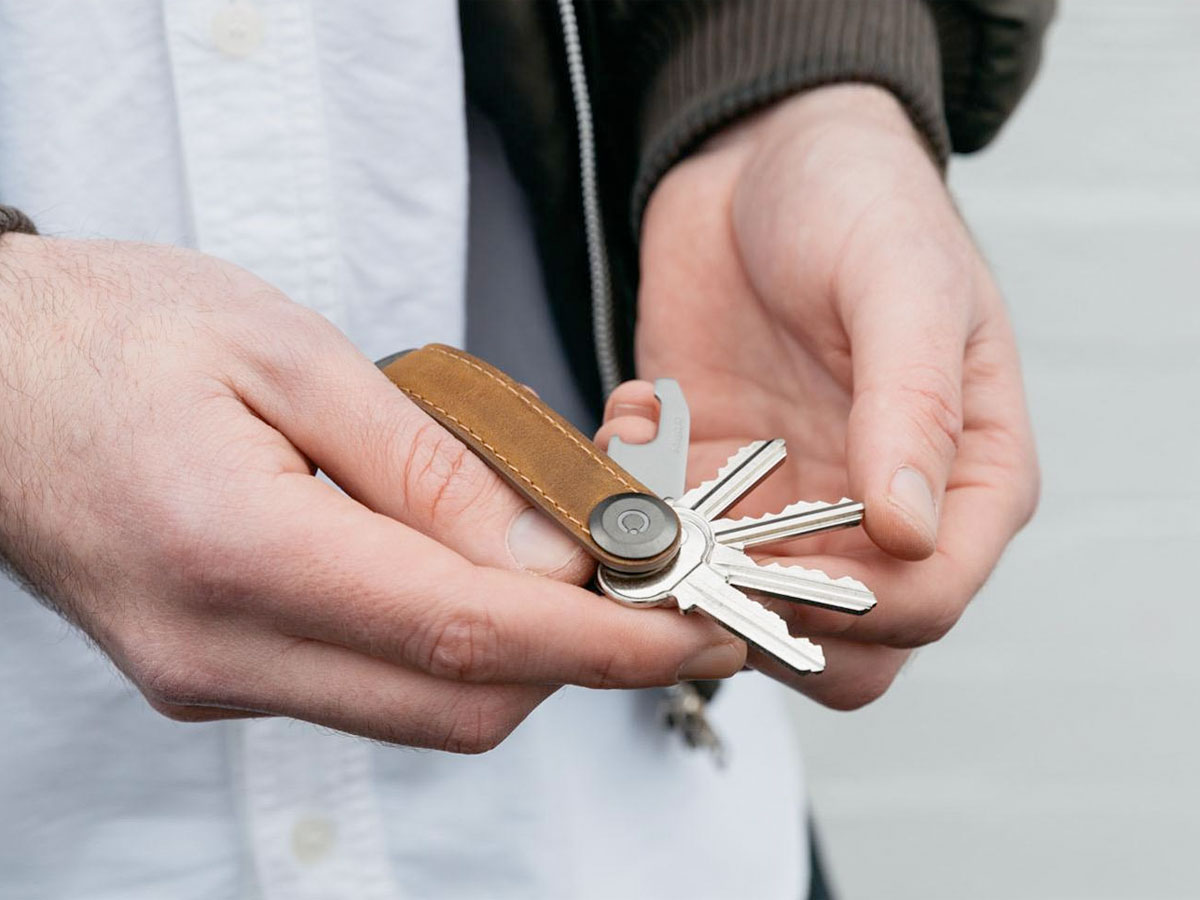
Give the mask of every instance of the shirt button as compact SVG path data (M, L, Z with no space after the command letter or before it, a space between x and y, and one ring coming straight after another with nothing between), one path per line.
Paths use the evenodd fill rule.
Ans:
M292 830L292 849L295 856L301 863L315 863L328 855L336 844L336 830L334 824L327 819L319 817L307 817L297 821Z
M264 35L264 21L261 13L251 4L242 0L235 0L223 4L221 9L216 12L212 20L212 38L217 48L230 57L239 58L246 57L261 45Z

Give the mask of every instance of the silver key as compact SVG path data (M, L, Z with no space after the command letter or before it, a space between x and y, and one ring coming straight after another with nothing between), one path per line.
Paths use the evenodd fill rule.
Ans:
M855 615L861 615L871 610L876 604L875 595L860 582L848 576L833 579L819 570L773 563L760 565L741 551L719 545L714 547L711 565L732 585L741 589Z
M763 651L798 675L824 670L825 660L822 649L805 638L793 637L789 632L785 621L777 614L751 599L710 566L700 566L676 590L675 598L681 611L686 613L694 607L702 611L753 646Z
M675 559L665 570L649 575L624 575L601 567L596 578L607 596L631 606L657 606L673 599L683 613L699 609L748 643L762 650L799 675L824 669L824 657L820 648L805 639L791 636L783 619L777 614L751 599L731 584L709 562L715 542L708 522L692 510L676 509L681 525L681 547Z
M674 505L693 510L708 520L719 517L781 465L786 456L785 442L781 438L768 441L757 441L737 451L721 468L714 478L683 494Z
M778 566L758 566L741 548L857 524L862 519L862 506L846 499L836 504L793 504L778 515L730 521L718 518L781 464L787 454L783 440L756 441L736 452L715 476L672 502L681 524L681 546L676 558L664 569L651 574L623 575L601 567L597 579L603 591L613 599L631 606L656 606L673 600L683 613L697 608L798 675L821 672L826 660L820 647L804 638L791 636L783 619L742 592L746 589L859 615L874 607L875 598L865 586L851 578L832 579L820 570Z
M844 498L832 504L797 501L778 513L759 517L748 517L734 520L720 519L713 522L714 536L720 544L740 549L859 525L863 518L864 504Z
M876 602L873 594L860 582L847 576L834 580L819 570L777 564L761 565L744 553L744 548L853 526L862 522L863 504L844 498L832 504L803 502L793 503L778 514L733 520L719 519L712 523L715 542L711 563L736 587L839 611L860 615L872 609Z

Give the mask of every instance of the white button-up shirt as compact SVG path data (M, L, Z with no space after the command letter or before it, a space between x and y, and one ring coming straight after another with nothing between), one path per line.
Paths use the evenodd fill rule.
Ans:
M657 693L562 690L539 708L498 750L476 758L384 746L281 718L182 725L158 716L82 637L11 583L0 580L0 897L10 900L53 898L287 898L788 898L802 898L807 881L803 793L798 752L778 687L755 675L739 676L717 697L712 716L732 747L725 770L660 728ZM27 210L45 234L161 241L194 247L245 266L335 322L371 357L433 340L461 343L466 154L456 4L423 0L93 0L0 0L0 198Z

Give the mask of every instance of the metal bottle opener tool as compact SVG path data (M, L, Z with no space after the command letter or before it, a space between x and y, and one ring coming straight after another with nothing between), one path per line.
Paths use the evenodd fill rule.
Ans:
M868 612L877 602L865 585L849 577L833 579L820 570L774 564L760 565L746 553L749 548L858 525L863 519L863 504L844 498L834 503L796 501L773 515L735 519L722 516L786 459L784 440L758 440L737 451L711 479L685 491L690 422L687 404L676 381L658 378L654 386L661 408L657 435L650 443L635 445L613 438L607 455L528 390L494 367L459 350L434 344L380 361L384 373L415 402L474 451L530 501L552 517L598 561L597 584L610 599L634 608L674 604L683 614L699 610L798 675L819 672L826 664L820 646L790 634L782 617L746 595L747 591L857 615ZM688 684L670 688L664 718L682 732L689 745L710 747L721 759L721 744L703 716L704 698Z

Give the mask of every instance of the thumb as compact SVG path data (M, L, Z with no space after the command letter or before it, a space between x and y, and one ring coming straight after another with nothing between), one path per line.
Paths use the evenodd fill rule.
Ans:
M311 329L288 352L261 352L255 378L239 391L254 411L276 429L352 497L374 511L407 524L477 564L496 568L525 570L580 584L590 576L593 566L588 555L542 512L534 509L478 457L407 398L332 326L310 320Z
M878 293L879 301L860 304L851 331L854 391L847 436L847 456L851 491L866 504L866 532L881 549L896 557L913 560L930 556L936 547L939 516L947 482L957 451L962 429L962 382L967 326L961 303L940 303L925 296L905 297L893 291Z

